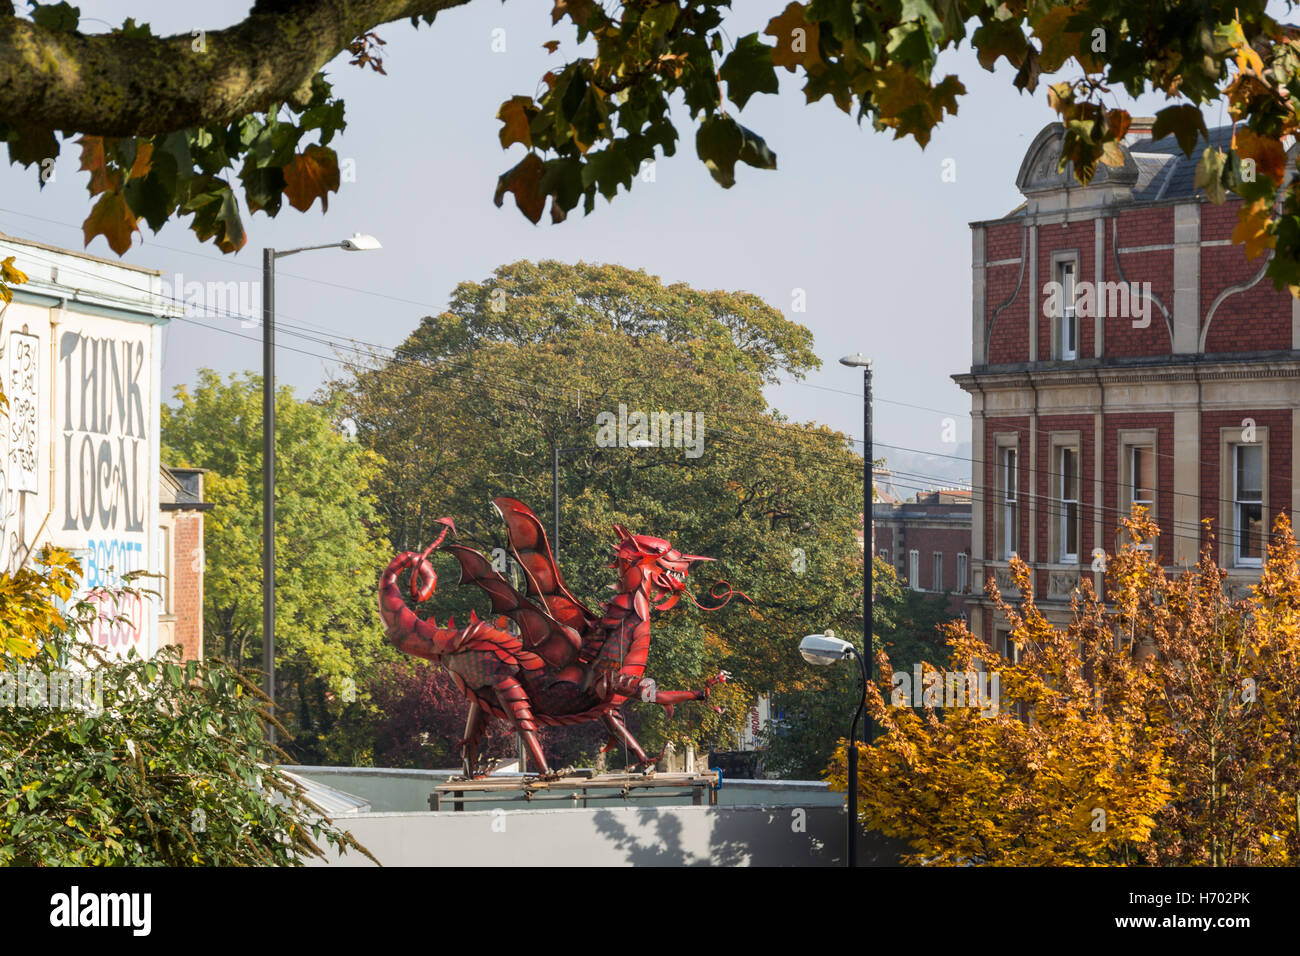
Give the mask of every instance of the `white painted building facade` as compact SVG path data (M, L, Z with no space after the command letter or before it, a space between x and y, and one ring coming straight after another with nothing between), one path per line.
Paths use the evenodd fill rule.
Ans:
M0 438L0 566L10 570L33 560L46 543L69 549L81 561L87 586L81 597L105 603L92 639L110 653L153 655L159 644L159 609L155 600L127 600L119 606L97 589L116 587L126 571L161 572L164 563L159 553L159 425L163 326L180 311L160 297L161 276L158 272L0 234L0 260L14 255L14 265L28 276L28 283L13 287L14 299L0 314L0 372L10 408ZM157 579L141 579L134 586L157 589ZM130 623L110 622L123 615Z

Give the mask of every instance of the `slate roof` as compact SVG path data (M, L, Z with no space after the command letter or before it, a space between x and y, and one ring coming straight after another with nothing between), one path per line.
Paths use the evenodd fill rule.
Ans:
M1126 145L1139 167L1139 180L1133 191L1134 202L1150 202L1163 199L1194 197L1199 191L1194 185L1195 170L1205 149L1210 145L1225 151L1229 148L1232 135L1232 126L1210 128L1208 140L1201 136L1190 157L1186 156L1172 135L1156 140L1145 138Z

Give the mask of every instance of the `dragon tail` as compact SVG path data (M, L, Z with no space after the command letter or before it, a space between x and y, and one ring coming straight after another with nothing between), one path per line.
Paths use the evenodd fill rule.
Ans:
M411 569L411 591L418 602L427 600L436 588L437 576L427 558L430 552L439 546L446 535L445 531L424 553L404 552L393 559L381 574L378 586L378 604L387 639L404 653L434 661L455 649L463 633L450 620L446 628L439 628L435 622L423 620L407 605L398 584L401 574ZM455 530L449 519L442 519L449 529Z

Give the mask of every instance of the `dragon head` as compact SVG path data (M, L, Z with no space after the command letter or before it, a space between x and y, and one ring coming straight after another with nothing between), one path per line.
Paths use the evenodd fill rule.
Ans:
M668 540L646 535L633 535L624 526L615 524L614 528L619 540L614 547L615 557L614 567L618 570L620 585L630 590L636 590L644 585L648 588L651 602L656 610L667 610L675 606L685 588L692 563L714 559L697 555L681 554Z

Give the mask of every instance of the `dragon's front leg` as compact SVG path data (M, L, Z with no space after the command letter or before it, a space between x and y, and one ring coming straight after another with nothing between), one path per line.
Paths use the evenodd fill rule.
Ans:
M697 691L660 691L652 678L641 678L624 693L638 696L641 700L664 706L667 716L672 716L674 706L679 703L702 700L707 700L710 696L713 685L725 682L730 675L727 671L719 671L715 676L706 679L704 689ZM720 713L722 709L714 705L713 709Z
M602 716L602 720L610 732L611 736L605 750L611 750L618 742L627 747L632 757L634 766L643 767L654 764L657 760L648 757L644 750L628 729L619 711L615 710L606 713Z

